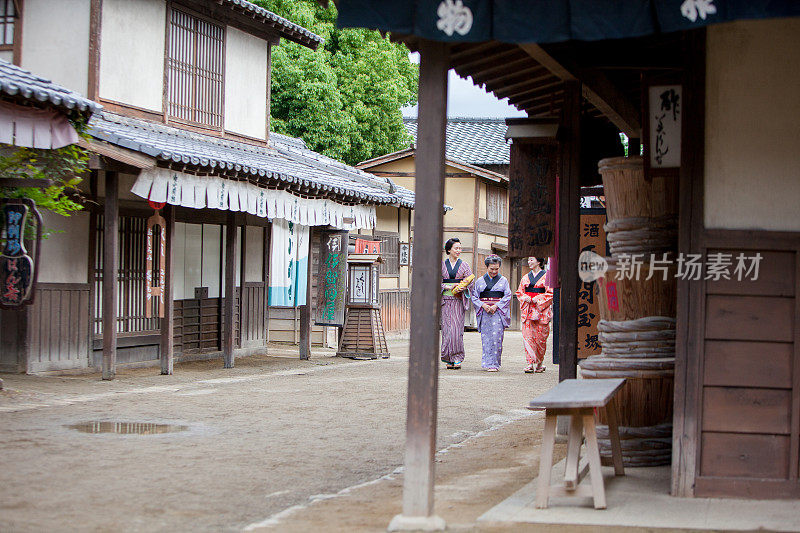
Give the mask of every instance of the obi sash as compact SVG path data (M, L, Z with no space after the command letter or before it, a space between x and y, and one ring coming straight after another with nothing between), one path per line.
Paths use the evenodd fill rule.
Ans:
M456 278L458 272L462 262L459 258L451 269L450 263L448 258L444 263L446 269L449 277L447 278L443 278L442 283L458 283L462 280Z
M500 280L501 276L499 275L493 278L492 278L487 274L483 276L486 283L486 288L480 292L479 297L481 299L498 299L504 297L504 291L499 291L491 290L498 281Z
M541 294L546 292L546 288L543 287L539 288L535 287L536 283L545 275L546 271L542 270L534 278L531 271L528 275L529 283L525 288L525 292L529 294Z

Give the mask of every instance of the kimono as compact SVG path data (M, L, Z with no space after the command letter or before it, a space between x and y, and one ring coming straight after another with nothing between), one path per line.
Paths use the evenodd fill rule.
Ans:
M463 340L465 312L470 303L468 289L454 296L451 290L446 288L446 284L457 283L472 274L470 267L459 258L453 266L449 259L443 260L441 272L442 276L441 325L441 361L448 363L459 365L465 358Z
M532 367L541 367L544 359L552 314L552 306L553 290L545 285L545 271L541 271L535 275L531 272L523 277L515 294L520 302L521 312L521 326L527 364Z
M507 279L500 274L492 278L487 274L475 281L471 294L471 299L476 311L477 327L481 334L482 348L482 368L487 369L499 369L501 363L502 347L505 329L511 324L510 303L513 295ZM485 311L482 307L484 303L497 304L497 310L492 314Z

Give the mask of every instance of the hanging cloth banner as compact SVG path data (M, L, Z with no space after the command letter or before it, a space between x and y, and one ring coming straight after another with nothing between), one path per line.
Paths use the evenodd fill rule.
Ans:
M309 252L309 227L295 224L284 219L274 219L272 226L271 248L270 259L270 282L268 296L268 305L273 306L293 307L305 304L306 298L307 275Z
M168 169L155 167L142 171L131 189L132 193L155 202L164 202L175 205L197 209L209 208L250 213L263 218L280 219L305 226L332 226L338 229L373 229L376 220L375 206L359 205L348 206L325 199L315 199L301 198L283 190L265 189L250 183L224 179L214 176L196 176Z
M146 293L145 318L152 318L152 299L156 296L159 300L159 308L158 317L163 318L165 307L165 273L166 251L166 221L160 214L160 210L164 204L156 204L151 202L151 207L155 208L155 214L147 219L146 273L145 277L146 285ZM156 226L160 227L159 254L158 285L154 286L153 282L154 228Z

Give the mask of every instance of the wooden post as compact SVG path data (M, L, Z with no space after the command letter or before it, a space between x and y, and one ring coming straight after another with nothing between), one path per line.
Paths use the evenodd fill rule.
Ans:
M118 173L114 171L105 171L105 177L103 275L103 346L102 379L107 380L114 379L116 370L118 278L118 242L119 238L118 195Z
M306 360L310 358L311 350L311 336L312 322L311 318L312 310L312 279L313 237L313 226L309 228L308 243L309 247L307 269L306 303L300 307L300 324L299 355L300 359Z
M441 263L445 167L444 163L445 143L447 80L449 61L449 48L445 43L422 40L420 49L419 124L416 175L418 193L414 213L414 247L411 304L411 326L407 410L407 419L403 505L403 514L395 517L389 526L389 530L445 528L445 522L434 515L434 483L438 388Z
M225 272L224 276L225 286L223 336L223 356L224 368L234 368L234 357L233 353L234 339L235 287L235 273L236 239L237 228L235 218L235 213L229 211L227 216L226 235Z
M166 254L164 267L166 271L164 287L162 289L162 298L164 302L164 315L161 321L161 339L160 343L161 375L173 375L174 347L174 289L173 275L174 259L173 242L175 234L175 206L169 205L165 209L166 229Z
M577 272L579 248L580 162L580 135L581 83L577 81L564 81L565 89L562 122L561 127L565 134L561 150L561 161L559 211L559 246L560 296L559 345L559 381L577 377L577 302L579 279Z

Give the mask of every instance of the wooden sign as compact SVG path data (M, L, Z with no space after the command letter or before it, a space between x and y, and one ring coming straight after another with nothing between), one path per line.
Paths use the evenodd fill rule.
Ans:
M578 308L577 312L578 330L578 358L582 359L601 353L601 348L598 341L599 305L597 297L597 281L586 282L581 281L578 287ZM605 209L581 209L579 244L581 252L590 251L604 257L607 255L606 236L603 226L606 221Z
M344 326L346 289L348 231L325 231L321 236L318 287L319 285L315 324L330 326Z
M399 245L399 266L409 266L410 264L411 251L410 244L406 242L401 242Z
M511 156L509 172L509 257L550 257L555 255L554 241L556 226L556 180L558 145L554 142L513 142L511 149Z
M42 220L33 200L27 199L14 199L5 201L2 207L6 236L5 246L0 258L0 308L13 309L32 304L34 300L36 280L38 272L34 260L28 253L24 244L27 216L29 210L33 213L37 221L35 248L38 262L41 248L41 236Z
M680 166L681 156L681 136L683 101L681 84L663 85L654 85L646 84L645 93L647 108L643 130L644 135L643 142L645 150L645 176L675 174Z

